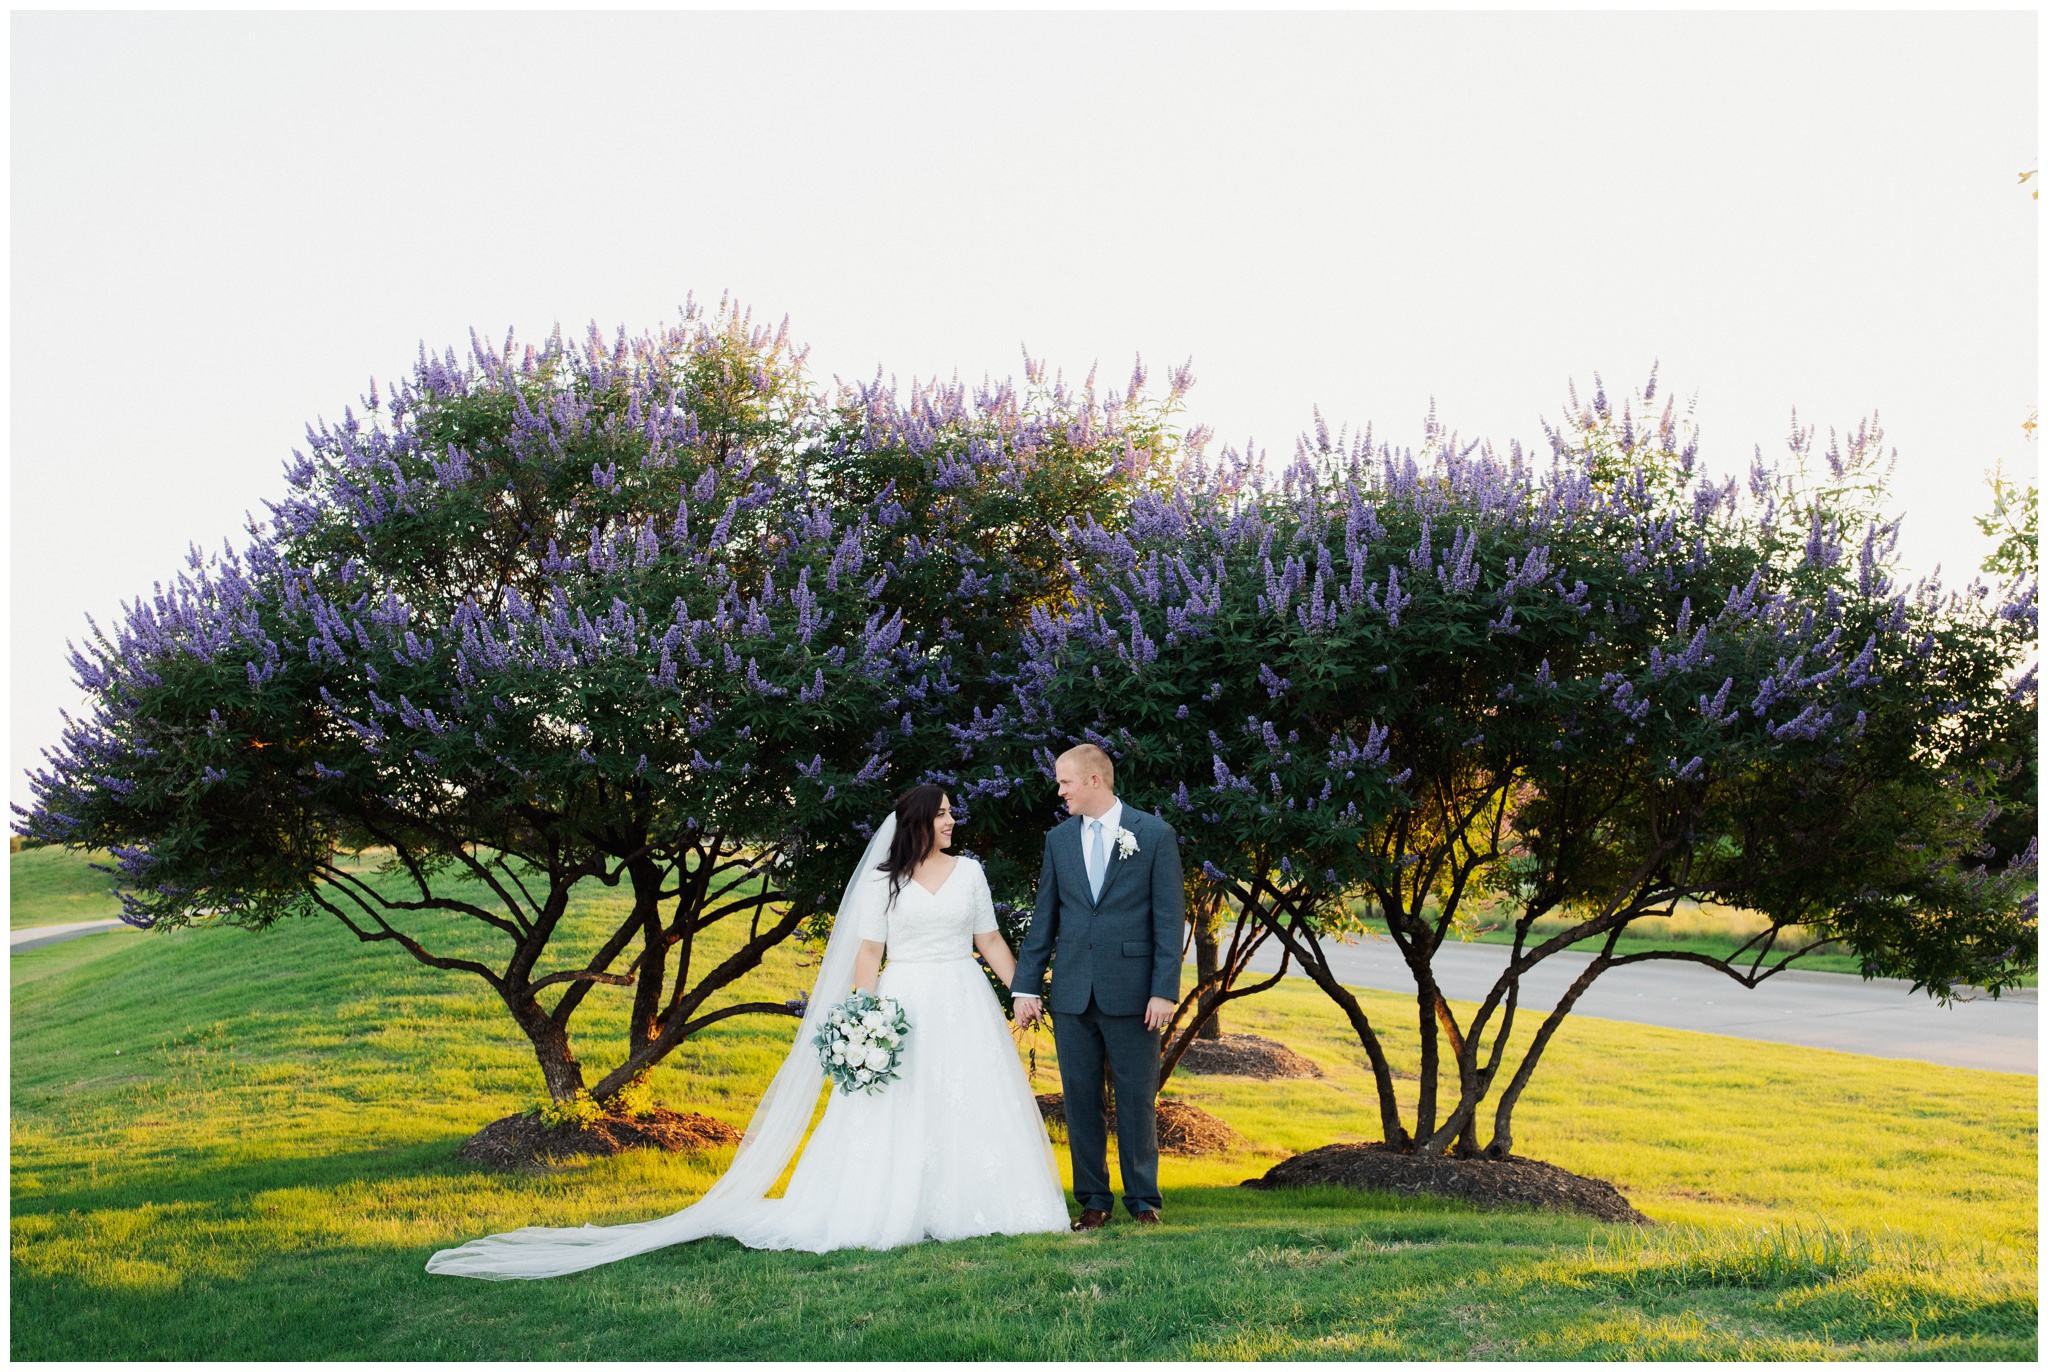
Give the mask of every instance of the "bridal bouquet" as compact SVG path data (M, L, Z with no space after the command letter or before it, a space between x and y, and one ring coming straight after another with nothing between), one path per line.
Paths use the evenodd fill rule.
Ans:
M895 1000L857 989L831 1009L814 1041L825 1073L845 1094L859 1089L871 1094L896 1077L910 1025L906 1013Z

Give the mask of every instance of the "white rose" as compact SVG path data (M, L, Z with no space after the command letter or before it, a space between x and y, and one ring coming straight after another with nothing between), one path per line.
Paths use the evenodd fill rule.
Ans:
M890 1055L887 1050L881 1047L872 1047L866 1052L865 1059L867 1066L878 1071L886 1068L890 1060Z
M870 1071L865 1068L860 1068L855 1074L857 1082L865 1083L871 1080L873 1075Z
M882 1027L887 1023L887 1018L879 1009L866 1012L862 1018L862 1025L870 1030Z

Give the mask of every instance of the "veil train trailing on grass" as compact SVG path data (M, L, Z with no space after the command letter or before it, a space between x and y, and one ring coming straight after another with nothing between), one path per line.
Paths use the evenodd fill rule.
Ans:
M876 869L896 830L893 813L879 826L845 888L794 1045L756 1108L729 1168L696 1203L661 1219L624 1225L571 1228L527 1227L474 1240L456 1248L437 1252L427 1261L428 1272L490 1279L545 1278L578 1271L702 1237L719 1235L743 1238L748 1229L762 1220L766 1194L786 1167L809 1126L825 1076L811 1041L831 1007L850 990L860 939L858 931L865 907L887 901L887 878Z
M761 1099L729 1168L698 1202L662 1219L610 1227L524 1228L435 1253L426 1266L429 1272L490 1279L551 1278L706 1236L728 1236L752 1247L824 1251L847 1247L885 1248L930 1239L1065 1230L1068 1215L1051 1147L1001 1010L973 955L972 937L997 927L985 876L972 859L959 858L936 892L906 880L895 898L880 865L897 830L893 814L880 825L844 891L795 1043ZM898 1079L876 1094L833 1094L782 1199L766 1197L803 1140L826 1079L812 1041L831 1008L849 992L862 940L886 943L889 955L878 990L900 1002L912 1022Z

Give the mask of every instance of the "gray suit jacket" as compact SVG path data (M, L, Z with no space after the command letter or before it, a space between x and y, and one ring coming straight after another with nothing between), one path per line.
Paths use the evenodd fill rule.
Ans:
M1100 897L1091 896L1081 844L1082 820L1076 815L1051 830L1046 838L1034 917L1021 946L1012 990L1042 997L1049 963L1056 959L1048 1008L1061 1013L1083 1013L1092 994L1102 1013L1140 1016L1151 996L1177 1001L1184 939L1184 889L1176 832L1161 818L1125 805L1120 823L1136 837L1138 851L1125 858L1112 847Z

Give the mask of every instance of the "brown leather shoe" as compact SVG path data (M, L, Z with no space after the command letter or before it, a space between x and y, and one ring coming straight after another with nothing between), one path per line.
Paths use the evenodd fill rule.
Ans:
M1078 1218L1072 1222L1071 1227L1074 1232L1089 1232L1103 1227L1110 1219L1109 1211L1095 1209L1084 1209Z
M1163 1223L1160 1212L1156 1210L1144 1210L1136 1213L1133 1218L1137 1224L1158 1226Z

